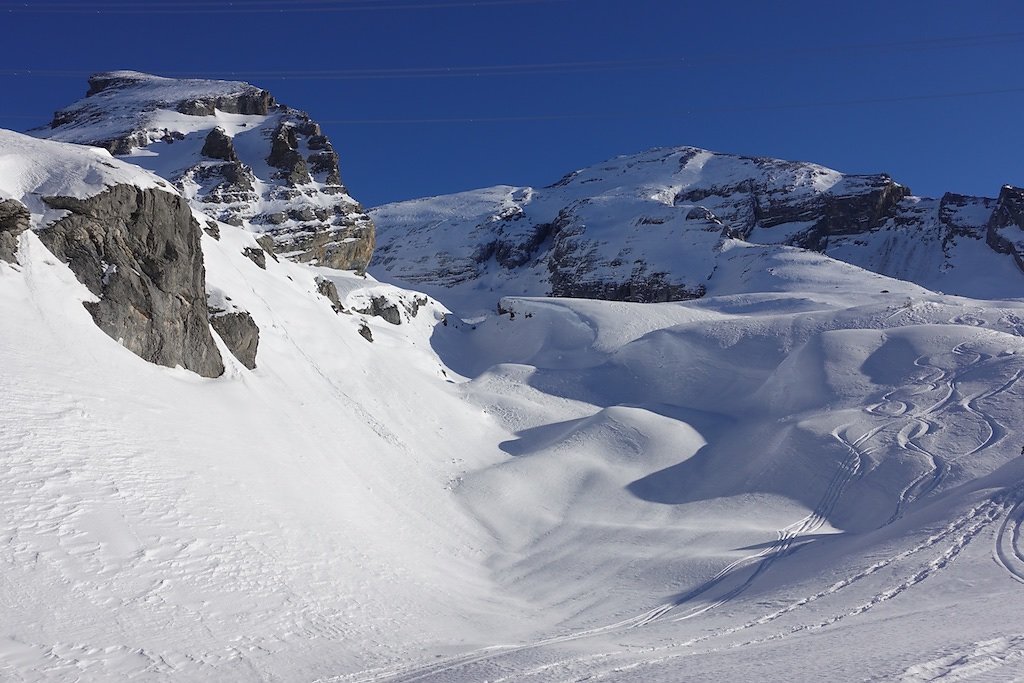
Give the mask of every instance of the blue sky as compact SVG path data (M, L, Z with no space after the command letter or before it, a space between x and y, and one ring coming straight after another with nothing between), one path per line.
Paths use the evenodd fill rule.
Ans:
M950 191L995 196L1003 183L1024 185L1024 126L1024 4L1018 1L964 2L691 2L679 0L242 0L229 4L205 0L78 0L0 0L5 59L0 71L0 127L22 130L48 121L53 111L84 95L87 73L123 67L147 72L249 80L322 121L342 157L342 174L352 193L366 205L503 183L544 185L577 168L654 146L695 145L720 151L814 161L847 172L887 172L923 196ZM350 78L356 70L371 70L371 78Z

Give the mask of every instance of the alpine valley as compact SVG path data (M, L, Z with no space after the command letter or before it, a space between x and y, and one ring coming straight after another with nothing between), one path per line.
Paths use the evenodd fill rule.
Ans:
M316 681L324 683L448 681L1012 680L1024 671L1024 190L1004 185L987 197L919 197L888 175L848 175L816 165L677 147L617 157L542 188L502 186L363 209L341 181L339 149L309 115L246 83L168 78L122 70L90 77L87 95L29 133L0 132L0 678L12 681Z

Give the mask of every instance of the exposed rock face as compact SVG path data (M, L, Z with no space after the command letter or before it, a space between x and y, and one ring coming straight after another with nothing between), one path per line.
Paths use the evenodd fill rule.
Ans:
M63 141L100 146L120 156L144 146L147 156L132 156L132 161L161 174L177 168L166 176L198 209L223 222L269 236L276 242L276 252L301 261L312 261L331 268L364 271L375 247L375 226L360 205L350 197L341 180L337 154L318 124L303 112L278 104L268 92L245 83L187 79L171 79L123 71L93 75L86 98L57 113L49 127L33 131L33 135ZM226 121L214 115L217 111L239 115Z
M400 325L402 321L401 314L397 305L383 296L375 296L371 298L370 306L363 309L357 309L357 312L369 315L380 317L386 321L394 325Z
M691 147L656 149L615 159L569 174L546 188L502 186L387 205L373 210L379 241L372 266L401 281L470 293L485 287L497 295L564 296L648 302L701 297L714 283L717 255L728 238L812 249L874 271L952 293L986 297L1003 292L1016 297L1024 282L1015 281L1016 265L1007 278L1006 254L1024 254L1021 191L1006 187L998 200L949 194L938 200L911 196L910 190L887 175L848 175L810 163L722 154ZM992 260L987 279L977 277L978 246L987 243L991 249L979 256Z
M877 178L880 186L858 194L824 195L823 199L814 202L816 210L811 211L808 219L817 218L816 223L805 233L788 239L790 244L819 251L825 251L831 237L864 233L877 228L888 219L895 215L899 202L905 197L910 195L910 190L883 175ZM772 227L789 222L785 217L766 213L760 220L763 227Z
M270 154L267 158L267 163L280 170L276 176L285 179L289 186L295 187L310 182L311 178L305 159L297 150L299 144L295 126L288 122L282 121L277 127L273 135Z
M266 262L265 251L261 248L245 247L242 253L256 264L260 268L264 270L266 269Z
M238 158L231 139L222 128L218 126L210 131L206 138L201 154L206 157L226 161L237 162Z
M142 189L129 185L117 185L91 198L43 197L43 201L52 208L67 210L70 214L38 232L39 238L56 256L67 263L78 278L100 301L85 304L99 328L147 361L170 367L179 365L206 377L216 377L223 373L223 364L210 332L205 291L205 273L200 246L200 228L184 198L158 189Z
M0 259L15 264L19 236L30 227L30 214L27 208L16 200L0 200Z
M321 277L317 277L316 281L318 293L328 299L331 303L334 310L338 313L345 312L345 309L340 300L336 285L333 281Z
M215 95L193 99L188 99L178 103L177 110L181 113L193 116L209 116L214 114L216 110L226 113L249 115L266 115L275 104L274 98L266 91L253 88L236 94L222 95Z
M418 315L420 308L428 304L428 299L423 296L397 290L368 295L364 305L355 304L354 309L357 313L378 317L393 325L400 325L403 321L403 311L408 318L414 318Z
M986 242L995 250L1012 256L1020 269L1024 272L1024 189L1006 185L1001 190L996 208L988 224L986 234Z
M249 313L244 311L234 312L220 312L214 311L210 318L210 323L214 329L234 356L247 368L251 370L256 368L256 358L259 341L259 329Z

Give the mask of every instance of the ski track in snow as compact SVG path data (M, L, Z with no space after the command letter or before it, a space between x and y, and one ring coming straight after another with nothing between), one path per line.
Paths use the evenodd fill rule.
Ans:
M508 680L523 681L558 667L579 673L578 665L626 654L636 661L603 669L588 668L585 676L573 676L572 680L617 680L624 674L664 664L678 659L744 648L777 641L805 632L821 631L850 617L861 615L883 603L894 599L946 567L960 555L974 539L1000 517L1010 504L1024 500L1024 482L1009 492L1003 491L973 508L942 530L925 541L891 558L877 563L835 584L828 589L802 599L782 609L736 627L721 629L702 636L671 644L629 651L608 652L564 659L526 671L519 671L512 677L495 679L494 683ZM769 623L810 603L828 597L896 563L945 542L951 542L945 549L906 579L875 594L869 599L851 609L822 620L798 625L765 636L698 650L693 647ZM976 667L958 670L959 677L940 680L963 680L968 672L993 669L1007 661L979 658ZM939 678L911 678L906 680L939 680Z
M832 436L847 448L848 456L840 465L819 502L811 513L794 523L778 531L778 539L759 552L731 563L721 570L711 579L635 625L641 626L660 618L676 607L684 605L710 590L727 578L734 575L737 569L756 562L750 576L738 586L704 605L694 607L686 614L674 618L676 622L693 618L725 604L739 596L753 584L756 579L770 568L776 561L798 549L794 544L802 537L813 533L822 527L834 510L847 485L861 473L864 454L860 447L876 432L871 431L850 442L844 434L846 427L833 430Z
M1021 537L1021 529L1024 522L1024 496L1018 496L1018 500L1005 517L996 535L995 546L993 555L997 563L1017 581L1024 583L1024 548Z
M988 497L921 542L886 559L874 563L813 594L753 620L677 643L640 650L645 655L680 649L689 651L649 658L603 670L590 668L596 662L624 655L626 651L602 652L559 660L489 680L496 683L543 677L557 668L573 673L573 680L597 680L617 676L629 670L657 665L672 659L772 642L803 632L822 630L898 597L950 565L981 534L997 520L1003 519L995 538L994 558L1015 579L1024 583L1024 546L1020 545L1024 520L1024 480ZM751 572L744 581L671 621L688 621L736 599L778 560L798 550L799 539L816 531L826 522L850 482L863 474L864 461L873 449L868 444L890 426L884 423L851 440L848 435L850 424L832 430L832 437L847 448L848 457L840 464L814 511L778 532L778 540L757 552L729 563L708 580L673 602L663 604L635 617L601 627L517 645L488 647L415 667L400 667L325 680L352 683L409 683L470 669L477 665L549 646L651 625L745 570ZM929 468L901 491L898 509L885 525L900 519L908 506L936 490L958 458L973 456L998 443L1009 432L998 421L977 408L977 402L1009 391L1024 375L1023 367L1001 386L961 400L957 404L989 426L989 436L971 451L947 460L921 446L918 440L940 428L939 416L960 394L959 384L962 373L992 358L960 344L949 351L952 356L968 359L955 373L928 363L927 355L916 358L913 364L927 372L914 379L920 383L901 386L886 393L879 402L865 409L869 414L892 419L907 418L897 431L897 446L924 459ZM879 591L849 609L825 619L793 626L786 630L706 650L693 651L693 647L771 623L807 605L831 597L868 578L938 546L943 549L901 581ZM1024 658L1024 636L1020 645L1015 643L1006 656L989 656L984 646L942 676L941 680L961 680ZM912 401L898 401L904 408L890 411L881 407L896 402L892 397L899 393L931 393L942 390L942 396L920 409ZM588 664L586 676L578 677L580 664ZM903 680L940 680L935 678L909 678Z

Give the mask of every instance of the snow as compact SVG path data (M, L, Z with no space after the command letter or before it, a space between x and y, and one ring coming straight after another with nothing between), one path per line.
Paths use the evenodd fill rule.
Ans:
M0 130L0 197L17 199L31 210L34 228L41 228L64 213L50 209L41 201L41 197L63 196L84 199L99 193L109 187L120 184L135 185L144 189L157 188L173 194L178 194L166 181L133 165L113 158L106 150L81 146L43 141L11 131Z
M253 233L220 223L220 240L201 236L211 301L249 312L261 330L256 370L247 370L220 347L228 369L218 380L147 364L97 329L82 303L92 296L30 231L20 237L17 265L0 262L0 676L12 681L491 681L868 680L1009 679L1023 671L1024 465L1019 424L1024 388L1024 302L951 296L801 249L724 239L715 243L714 273L701 300L654 304L547 298L459 285L433 287L430 298L372 278L271 258L263 271L241 252L257 245ZM0 188L5 196L98 191L111 182L160 183L154 175L89 150L4 133L0 139ZM544 202L543 192L509 187L419 204L424 213L444 220L453 244L482 206L490 216ZM422 303L398 325L352 312L377 296ZM317 289L318 277L332 280L348 313L337 313ZM609 179L606 196L642 203L632 189ZM469 321L450 312L453 300L485 313ZM697 154L686 163L711 171L716 158ZM599 202L586 220L607 231ZM824 172L807 175L807 188L835 179Z
M146 364L98 331L79 302L89 295L29 232L22 239L19 266L0 265L0 360L3 541L1 672L15 680L286 679L350 681L455 680L678 680L681 673L709 680L756 674L767 656L779 677L836 676L851 670L869 677L927 680L949 658L1007 673L1019 663L1017 637L1005 629L1022 607L1014 577L1024 573L1015 534L1023 476L1016 432L1024 372L1023 305L946 297L799 250L734 244L726 253L736 275L726 292L692 302L654 304L507 297L502 306L516 313L463 324L433 301L399 327L365 316L338 314L316 292L315 277L329 275L348 304L395 288L336 271L271 260L263 272L240 253L254 236L222 224L220 241L202 237L210 286L253 315L262 332L256 371L232 364L216 381ZM747 259L756 257L775 272L741 278ZM807 648L828 648L835 656L808 659ZM373 345L356 331L364 322L373 328Z

